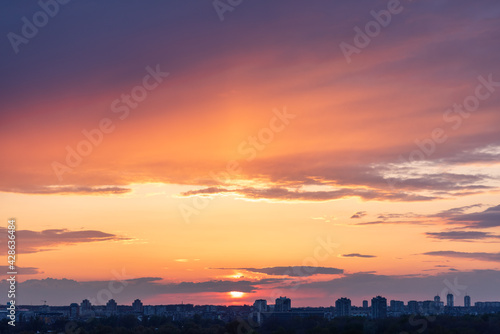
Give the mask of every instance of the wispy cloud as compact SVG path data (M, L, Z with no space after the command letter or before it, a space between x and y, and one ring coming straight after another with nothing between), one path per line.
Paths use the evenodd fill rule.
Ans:
M40 268L30 267L18 267L20 266L16 267L16 272L20 275L29 275L40 274L44 272L38 269ZM0 269L2 273L10 272L13 270L10 270L8 266L0 266Z
M355 258L353 257L362 258L373 258L377 256L373 255L368 255L356 253L352 253L348 254L344 254L340 256L345 257L350 258L348 257Z
M455 224L461 224L467 227L474 228L491 228L500 226L500 205L489 208L481 212L458 215L450 218L450 223Z
M189 294L212 293L224 293L232 291L239 291L249 293L257 291L259 286L263 286L282 282L282 280L259 280L253 281L243 280L235 281L215 280L196 282L185 281L176 283L163 282L162 278L158 277L138 277L140 278L121 279L122 284L126 286L120 293L113 296L118 302L130 302L139 296L143 299L149 297L167 294ZM63 305L88 298L96 298L100 290L109 288L109 281L79 281L71 279L59 279L47 278L45 279L31 279L18 283L18 289L20 292L18 299L20 303L30 304L31 303L39 303L40 300L47 300L48 304L57 305ZM8 283L4 280L0 282L0 288L4 290L8 287Z
M343 269L328 267L301 266L294 266L282 267L276 266L278 267L256 268L213 268L216 269L245 270L250 272L259 273L263 273L267 275L279 276L300 277L307 277L317 275L335 275L344 273Z
M476 240L495 239L500 239L500 235L497 235L490 232L474 231L463 231L451 230L453 231L435 232L427 232L424 234L431 238L442 240L466 241Z
M356 212L353 216L352 214L351 219L356 219L361 218L367 215L366 211L360 211Z
M8 192L22 193L26 194L49 195L103 195L110 194L114 195L127 193L131 191L131 189L125 187L109 186L104 187L98 186L41 186L37 187L21 187L17 188L13 187L0 189L1 191Z
M449 209L432 214L419 214L411 212L403 213L382 213L377 216L379 220L357 223L356 225L396 224L438 225L463 225L463 228L484 228L500 226L498 222L500 218L500 205L495 207L491 207L481 212L466 213L469 211L486 206L485 204L473 204L473 205L458 207ZM478 231L470 231L471 233L466 234L465 231L448 231L439 232L430 232L426 235L439 239L453 238L460 239L460 236L468 236L472 239L484 237L495 238L494 234L483 234Z
M435 256L455 258L459 258L477 260L481 261L496 262L500 262L500 253L475 252L468 252L446 251L435 251L423 253L424 255Z
M448 218L454 217L458 215L463 215L467 211L471 209L478 208L480 208L484 206L484 204L475 204L471 205L453 208L446 210L440 212L431 216L433 217Z
M436 198L399 192L391 192L366 189L353 189L345 188L337 190L327 191L296 191L284 188L239 188L231 189L211 187L197 190L188 191L181 194L183 196L188 196L214 194L225 194L230 193L243 196L250 199L262 199L286 201L327 201L351 197L359 197L365 200L400 201L424 201Z
M22 247L18 249L18 253L31 253L54 250L63 245L72 245L76 244L109 241L117 241L130 240L130 238L95 230L86 230L74 231L66 229L48 229L40 231L26 230L18 230L16 234L19 240L22 240ZM7 229L3 227L0 227L0 236L4 236L6 239ZM0 254L6 254L6 246L5 249L0 250Z

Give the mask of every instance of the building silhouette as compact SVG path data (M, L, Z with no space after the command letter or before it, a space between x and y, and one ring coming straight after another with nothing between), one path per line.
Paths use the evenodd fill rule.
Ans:
M253 303L254 311L259 312L267 312L267 300L261 299L257 299L259 300L255 300L254 305Z
M77 318L80 314L79 305L76 303L71 303L70 305L69 314L70 318Z
M351 300L343 297L344 298L337 299L335 303L335 312L337 317L347 317L351 315Z
M117 313L117 304L115 300L113 299L111 299L107 302L106 307L106 312L113 314Z
M140 299L136 299L132 304L132 308L135 313L143 313L143 304Z
M89 300L87 299L85 299L81 302L80 307L82 312L86 311L90 311L91 309L91 304Z
M369 305L368 307L368 301L367 300L363 300L362 305L362 306L364 309L368 309Z
M468 307L467 308L471 307L471 300L470 296L466 295L464 298L464 307Z
M276 299L275 303L275 307L274 311L277 312L287 312L291 310L291 299L290 299L285 296L286 297L280 297Z
M379 296L372 298L371 303L371 308L372 318L377 319L382 319L387 317L387 299L383 297Z
M446 306L450 307L454 307L454 295L450 293L448 294L447 295L447 304Z
M92 311L92 307L91 302L87 299L85 299L81 302L80 307L80 315L84 316L89 315Z

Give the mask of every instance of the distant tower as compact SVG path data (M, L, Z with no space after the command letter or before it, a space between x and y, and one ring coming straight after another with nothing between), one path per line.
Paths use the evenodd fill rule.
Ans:
M259 300L255 300L254 305L253 303L254 311L259 312L267 312L267 300L261 299L257 299Z
M471 300L470 296L466 295L464 298L464 307L469 307L467 308L471 307Z
M70 305L70 318L77 318L79 315L79 305L77 303L73 303L71 304Z
M376 296L378 297L372 298L371 304L372 310L372 318L377 319L382 319L387 317L387 299L380 296Z
M449 293L448 295L447 293L447 306L450 307L454 307L454 298L453 294Z
M85 299L81 302L80 307L80 314L86 316L84 315L88 315L91 311L91 304L89 300L87 299Z
M286 297L280 297L276 299L275 308L275 312L287 312L291 310L291 299L290 299L285 296Z
M133 311L136 313L143 313L143 304L140 299L136 299L132 304Z
M117 313L117 304L115 300L113 299L111 299L107 302L106 307L106 311L109 313L113 314Z
M362 305L364 306L361 306L365 309L368 309L368 301L367 300L363 300Z
M335 305L336 316L339 317L346 317L350 316L351 312L351 300L347 298L341 298L336 300Z
M440 301L440 296L438 295L437 294L434 298L434 302L436 307L439 307L441 300Z

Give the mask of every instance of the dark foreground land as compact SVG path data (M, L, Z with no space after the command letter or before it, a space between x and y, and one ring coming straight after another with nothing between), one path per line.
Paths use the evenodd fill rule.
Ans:
M171 321L164 317L153 316L138 320L135 316L129 315L79 321L60 320L50 325L45 324L40 320L34 320L16 325L16 327L9 326L5 320L0 322L0 333L30 333L104 334L125 333L160 334L166 333L179 334L183 333L190 334L242 334L259 333L286 334L291 333L302 334L404 334L408 333L447 334L500 334L500 313L496 314L468 315L459 317L443 316L431 317L409 316L379 320L375 320L358 317L340 318L329 320L318 318L297 318L286 322L270 321L257 328L252 328L244 321L234 321L227 323L217 320L204 320L199 317L183 321Z

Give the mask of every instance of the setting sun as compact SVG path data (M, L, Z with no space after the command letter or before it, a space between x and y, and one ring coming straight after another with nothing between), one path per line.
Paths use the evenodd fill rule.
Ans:
M242 298L244 295L244 293L239 291L233 291L229 292L229 293L232 299L233 298Z

